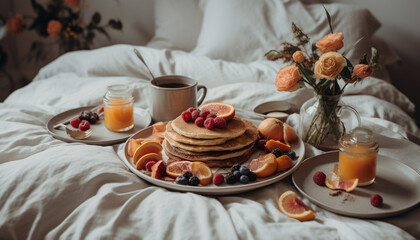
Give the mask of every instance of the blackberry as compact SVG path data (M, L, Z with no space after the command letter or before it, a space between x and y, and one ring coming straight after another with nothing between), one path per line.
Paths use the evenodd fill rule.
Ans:
M236 164L231 167L231 172L233 173L235 171L239 170L241 166L240 164Z
M256 181L257 177L255 173L250 171L248 174L248 177L250 181Z
M234 175L233 177L233 174L227 174L225 178L226 179L226 183L228 184L232 184L236 183L236 179Z
M247 174L251 171L245 166L241 166L239 169L240 174L243 175L249 175Z
M177 184L184 185L188 185L188 179L185 177L181 175L182 176L178 176L175 181Z
M181 176L183 176L188 179L192 177L193 176L191 172L186 172Z
M283 154L283 153L280 149L276 148L277 149L274 149L270 152L276 156L276 158L282 156Z
M295 160L296 156L296 153L292 150L288 152L287 155L293 160Z
M192 186L197 186L200 182L199 178L195 176L191 176L188 180L189 184Z
M236 181L239 181L240 178L242 174L241 174L239 170L237 170L233 172L233 176L235 177Z

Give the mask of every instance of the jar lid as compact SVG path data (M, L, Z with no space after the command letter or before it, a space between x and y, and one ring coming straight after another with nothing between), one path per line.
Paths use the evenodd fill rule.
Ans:
M107 91L105 95L105 99L122 98L128 98L132 97L130 88L128 85L120 84L114 84L116 85L111 85L107 87Z
M373 150L377 150L378 146L373 136L373 132L370 130L365 128L359 127L354 128L349 134L343 136L340 140L340 147L347 148L358 148L362 147L366 149L370 148Z

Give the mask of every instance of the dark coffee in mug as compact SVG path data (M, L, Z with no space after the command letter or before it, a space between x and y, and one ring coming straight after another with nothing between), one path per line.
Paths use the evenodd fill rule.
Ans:
M163 83L165 84L160 84L159 87L168 88L181 88L190 86L188 84L180 83Z

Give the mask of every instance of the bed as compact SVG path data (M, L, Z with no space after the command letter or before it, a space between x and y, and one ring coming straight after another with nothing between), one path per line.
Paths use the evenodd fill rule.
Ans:
M133 174L122 161L124 143L103 146L64 142L49 135L45 125L53 116L69 109L100 104L108 85L118 83L128 84L134 92L135 108L147 110L149 73L133 52L134 47L141 52L155 76L175 74L189 76L209 88L204 102L226 102L236 106L242 117L259 120L252 111L258 104L270 101L283 101L300 106L314 96L312 90L302 88L294 92L278 92L273 84L278 71L286 63L265 60L264 53L277 48L281 42L290 39L290 25L292 20L298 24L315 40L328 33L327 20L320 4L304 4L299 1L213 1L203 2L156 3L156 35L146 46L115 45L94 50L67 53L41 69L30 84L12 93L0 106L0 239L289 239L420 239L420 226L418 205L408 211L392 217L377 219L362 219L335 214L320 207L301 195L302 201L318 213L315 221L301 222L285 216L278 210L277 201L280 195L287 190L297 191L290 177L253 191L230 195L212 196L173 191L153 185ZM420 173L420 131L412 117L415 105L391 84L385 68L359 84L350 86L344 91L343 102L352 106L360 113L362 124L374 132L380 148L379 153L402 163ZM349 58L353 60L375 43L382 55L381 64L385 66L397 60L398 56L382 42L375 41L374 34L381 24L366 10L339 4L325 4L332 17L335 28L346 36L343 44L350 45L362 36L366 38L350 53ZM305 159L323 152L305 143ZM299 129L299 113L288 116L287 123ZM176 14L176 9L182 9L183 14Z

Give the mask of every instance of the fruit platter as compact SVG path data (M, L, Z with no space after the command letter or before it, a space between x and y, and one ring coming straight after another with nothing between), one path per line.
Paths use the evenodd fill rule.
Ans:
M208 195L220 195L233 194L253 190L274 183L292 174L299 166L303 160L305 146L292 127L277 119L269 118L262 121L250 121L235 115L235 109L231 104L217 102L203 105L197 109L189 108L174 120L164 123L160 122L138 132L128 139L124 146L124 162L129 169L138 176L151 183L172 190L198 193Z

